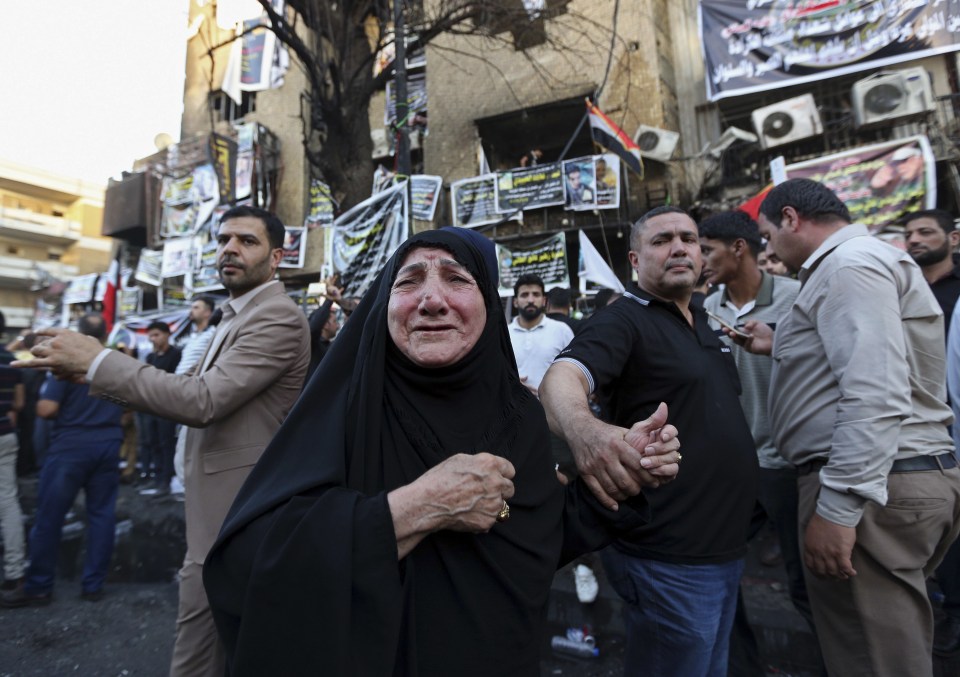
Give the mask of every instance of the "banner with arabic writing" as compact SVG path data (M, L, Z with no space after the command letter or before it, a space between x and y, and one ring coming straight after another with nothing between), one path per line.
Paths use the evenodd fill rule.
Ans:
M513 296L513 287L517 279L524 274L531 273L540 276L547 290L557 287L570 287L570 282L567 258L565 234L561 232L531 246L514 248L498 244L496 246L500 272L499 293L501 297Z
M358 297L363 296L395 250L407 239L409 231L409 207L407 197L407 182L402 182L367 199L337 218L333 224L331 246L329 256L333 271L340 274L344 297Z
M806 178L823 183L832 189L848 208L854 222L862 223L875 233L897 222L907 213L936 206L935 160L929 143L924 135L857 148L831 155L787 166L786 171L788 179Z
M699 0L699 29L706 69L707 93L710 100L772 89L903 62L960 49L960 3L955 0L829 0L817 2L754 0Z

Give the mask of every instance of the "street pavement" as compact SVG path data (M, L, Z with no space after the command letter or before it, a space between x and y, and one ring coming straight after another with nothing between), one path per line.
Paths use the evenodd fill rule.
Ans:
M167 675L176 613L176 571L183 554L183 504L171 498L157 499L139 496L133 487L122 486L118 503L118 539L105 599L96 603L79 600L79 580L82 563L82 500L66 529L54 601L49 607L0 610L0 677L55 677L60 675L161 677ZM548 628L542 640L541 676L610 677L622 675L625 631L620 600L610 586L595 554L582 560L591 565L599 580L599 596L593 604L582 604L577 600L572 569L576 562L558 572L553 583L548 612ZM819 677L815 639L789 602L783 566L769 567L761 565L758 554L771 543L772 532L764 531L751 546L746 566L743 588L748 614L758 640L765 675L785 677ZM600 654L595 658L576 658L551 651L550 637L565 634L568 627L590 627ZM960 674L960 658L937 661L934 677L955 677ZM36 481L22 482L23 497L28 516L32 513Z

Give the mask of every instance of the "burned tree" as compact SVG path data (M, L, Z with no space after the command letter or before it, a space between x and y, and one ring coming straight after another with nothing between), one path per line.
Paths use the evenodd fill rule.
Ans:
M389 0L289 0L286 12L276 13L269 0L259 0L268 18L270 30L296 55L296 60L307 76L310 90L303 92L301 111L305 154L314 174L328 183L343 206L350 207L368 196L373 172L369 111L371 99L394 75L392 63L375 74L375 62L394 47L394 6ZM609 62L616 40L616 8L612 27L568 10L569 0L408 0L404 7L406 45L411 49L423 48L442 35L472 37L490 41L492 47L508 44L522 53L538 44L562 51L570 60L581 58L585 50ZM578 29L566 33L579 34L576 44L566 44L544 25L548 20ZM538 76L548 81L554 76L530 59ZM583 42L581 29L585 27L603 39ZM460 58L455 48L443 47L452 58Z

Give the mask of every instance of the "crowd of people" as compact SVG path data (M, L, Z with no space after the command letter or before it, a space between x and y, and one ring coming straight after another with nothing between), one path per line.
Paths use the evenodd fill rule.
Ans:
M80 488L86 491L88 530L82 596L100 599L110 555L124 411L138 411L148 489L164 495L182 455L187 549L182 569L172 675L352 674L389 675L531 675L539 673L539 647L553 572L573 560L580 600L596 598L598 561L623 602L627 631L624 675L762 675L756 640L746 618L740 586L748 541L767 523L778 534L792 602L818 639L827 675L932 675L932 655L960 652L960 507L960 481L950 402L960 405L960 322L950 323L960 289L955 220L940 210L912 213L904 223L906 252L870 236L829 188L809 180L789 180L769 191L756 221L741 211L716 214L698 224L682 208L653 208L631 227L629 259L637 281L582 322L569 317L570 293L525 274L514 283L515 318L509 322L498 294L499 270L492 242L472 230L448 228L417 234L400 246L358 305L344 303L332 284L328 299L308 320L274 279L282 251L283 225L272 213L248 206L224 213L217 238L219 275L230 298L216 310L207 298L193 302L191 338L178 349L164 323L150 324L151 358L144 361L106 347L103 319L84 315L78 330L41 330L29 356L0 355L0 437L0 517L4 542L3 607L50 604L60 527ZM27 410L23 374L49 370L34 411L52 423L40 477L37 514L25 548L16 491L16 417ZM925 582L936 572L946 617L936 628ZM350 320L339 326L337 302L349 307Z

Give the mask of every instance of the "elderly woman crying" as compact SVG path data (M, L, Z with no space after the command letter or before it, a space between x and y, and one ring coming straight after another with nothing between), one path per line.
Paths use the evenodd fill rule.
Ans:
M562 487L553 470L547 424L540 404L519 381L497 289L497 265L492 243L472 231L446 229L417 234L399 248L347 324L240 493L205 564L204 580L232 675L535 675L553 571L577 555L600 547L644 522L646 506L642 493L612 511L602 506L580 480ZM663 482L675 475L679 442L662 406L652 418L623 433L637 450L653 445L660 467L652 472Z

